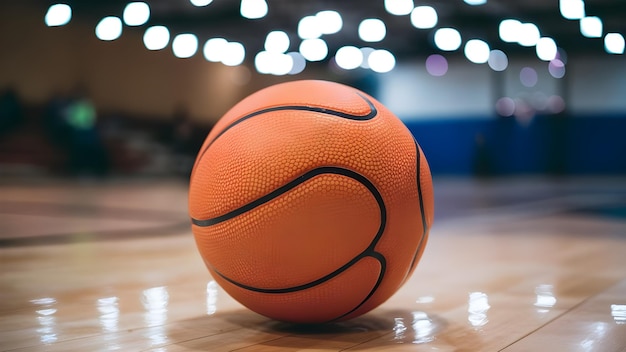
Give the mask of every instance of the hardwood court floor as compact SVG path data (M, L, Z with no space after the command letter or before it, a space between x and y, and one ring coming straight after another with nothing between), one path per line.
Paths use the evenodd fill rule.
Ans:
M231 299L211 280L194 246L186 211L186 187L183 183L159 181L113 181L94 183L45 182L0 185L0 351L41 351L370 351L626 351L626 183L624 179L579 179L553 180L523 179L480 181L435 179L436 220L423 258L409 282L386 303L366 315L347 322L318 326L297 326L270 320L247 310Z

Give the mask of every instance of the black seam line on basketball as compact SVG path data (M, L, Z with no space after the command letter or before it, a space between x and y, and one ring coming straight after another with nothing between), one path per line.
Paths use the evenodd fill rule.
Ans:
M330 322L339 320L351 314L357 310L371 298L371 297L376 291L382 282L384 275L386 271L386 261L385 256L378 252L372 251L367 256L375 259L381 264L381 269L377 280L375 284L366 297L355 307L351 310L345 313L340 316L329 321Z
M381 194L372 182L367 179L366 177L351 170L335 167L322 167L310 171L284 186L272 192L265 197L260 198L256 201L236 210L237 214L233 214L235 211L229 213L217 218L229 216L216 223L221 222L250 210L292 189L298 185L318 175L327 174L336 174L352 178L365 186L370 192L378 203L380 211L380 225L375 236L370 244L367 248L345 264L331 273L311 282L301 285L285 288L259 288L243 284L231 279L220 272L214 267L211 268L225 280L241 288L255 292L275 294L295 292L301 290L311 288L323 283L337 276L362 259L366 257L376 257L378 254L374 249L382 236L386 227L387 217L385 204ZM384 276L386 268L382 266L379 281ZM203 220L191 220L196 222L201 221L211 221L218 218ZM240 211L245 208L246 210Z
M423 228L423 232L419 243L410 266L409 268L409 272L413 269L416 264L418 256L425 242L424 240L428 235L428 225L426 221L425 211L423 203L423 200L421 184L421 155L419 145L415 139L414 140L416 151L416 160L417 166L416 173L418 197Z
M275 111L284 111L288 110L301 111L316 112L352 120L361 121L369 120L375 117L378 113L376 108L372 101L371 101L365 96L357 92L356 94L364 100L368 104L370 111L365 115L356 115L343 112L336 110L312 106L300 105L287 105L268 108L256 111L245 115L224 128L203 150L201 150L200 155L197 159L196 165L201 160L204 154L214 142L228 130L242 122L256 116Z
M267 194L253 201L222 215L213 218L205 219L199 219L191 218L192 223L197 226L202 227L212 226L231 219L249 211L268 202L316 176L324 174L335 174L345 176L353 179L364 185L372 194L380 206L384 208L382 197L374 185L366 177L348 169L336 167L321 167L308 172Z

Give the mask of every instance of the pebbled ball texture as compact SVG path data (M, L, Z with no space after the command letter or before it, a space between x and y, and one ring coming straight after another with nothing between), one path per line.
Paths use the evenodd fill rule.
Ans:
M278 320L302 323L316 323L351 319L372 310L393 295L410 276L424 251L433 217L433 186L427 162L419 146L403 123L386 108L369 95L348 86L326 81L303 80L274 85L254 93L237 104L221 118L207 137L198 155L190 180L189 207L193 232L198 249L211 275L232 297L253 311Z

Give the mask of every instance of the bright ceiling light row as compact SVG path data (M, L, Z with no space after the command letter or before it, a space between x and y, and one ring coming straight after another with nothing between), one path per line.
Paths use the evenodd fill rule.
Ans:
M584 0L559 0L559 7L561 15L566 19L573 20L579 20L580 31L583 36L590 38L601 38L603 35L603 24L601 19L596 16L586 16L585 4ZM606 52L610 54L624 54L624 38L622 34L618 33L607 33L604 38L604 47Z
M337 11L321 11L314 15L303 17L298 24L298 36L303 39L297 53L286 53L290 45L289 35L282 31L271 31L265 39L265 51L258 53L254 63L260 62L257 68L261 73L288 74L304 69L307 61L320 61L328 58L328 46L320 36L339 32L343 26L342 16ZM541 37L538 27L531 23L523 23L514 19L506 19L499 24L499 35L504 42L514 42L527 47L535 46L538 58L545 61L551 61L557 57L557 45L553 38ZM358 67L369 68L376 72L387 72L395 67L395 57L388 51L345 46L336 51L335 61L340 68L350 70ZM385 9L392 15L410 15L411 24L418 29L435 28L439 18L436 11L432 6L414 6L413 0L385 0ZM203 53L208 61L234 66L241 64L245 57L245 48L241 43L229 42L223 38L212 38L205 43ZM559 0L561 14L566 18L580 20L580 30L584 36L593 38L602 37L603 30L601 18L585 15L584 0ZM505 70L509 60L501 50L492 50L486 42L478 39L471 39L465 43L464 52L469 61L479 64L488 63L491 68L497 71ZM378 18L368 18L359 23L358 32L360 39L367 42L381 42L386 36L386 24ZM125 7L122 18L127 26L141 26L150 19L150 7L144 2L130 2ZM433 35L435 44L441 51L455 51L462 46L461 34L455 28L438 28ZM190 32L176 35L172 41L172 50L175 56L182 58L192 57L198 50L198 38ZM170 32L165 26L152 26L145 31L143 41L148 50L162 50L170 43ZM117 39L122 34L122 22L119 17L109 16L102 19L96 27L96 36L102 40L109 41ZM70 5L57 4L50 6L44 20L48 26L63 26L71 20L72 12ZM241 0L241 16L251 19L262 18L268 13L267 0ZM607 33L604 40L605 50L612 54L624 54L624 37L618 33ZM207 6L213 0L189 0L194 6ZM463 0L470 5L479 5L485 2L481 0Z

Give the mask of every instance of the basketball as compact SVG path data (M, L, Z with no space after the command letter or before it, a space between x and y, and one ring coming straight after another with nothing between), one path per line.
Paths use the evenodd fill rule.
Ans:
M368 94L343 84L314 80L303 80L274 85L252 94L231 108L216 124L207 137L197 156L190 180L188 201L193 233L198 250L212 277L233 298L251 310L276 320L298 323L321 323L352 319L377 307L389 298L408 280L423 254L432 222L434 205L432 179L426 159L419 145L405 125L383 105Z

